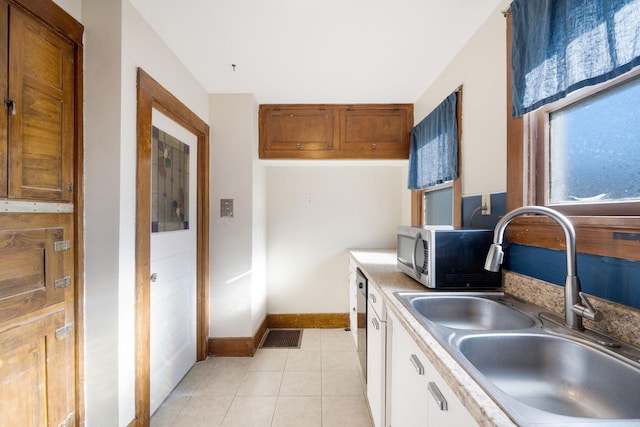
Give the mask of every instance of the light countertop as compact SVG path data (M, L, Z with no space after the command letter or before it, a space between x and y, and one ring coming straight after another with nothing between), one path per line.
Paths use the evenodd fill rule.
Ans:
M453 358L441 344L428 332L419 323L392 293L399 291L416 291L433 292L398 270L396 263L396 249L379 250L363 249L352 249L350 253L357 266L363 271L369 280L369 285L375 286L385 298L386 307L394 312L403 325L439 373L445 380L480 426L512 426L516 425Z

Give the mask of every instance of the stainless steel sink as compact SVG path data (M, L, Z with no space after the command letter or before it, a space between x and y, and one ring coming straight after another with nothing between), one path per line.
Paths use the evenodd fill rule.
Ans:
M551 335L523 334L493 334L463 337L457 344L460 353L484 376L503 393L524 404L544 411L565 416L604 419L640 419L639 391L640 387L640 370L607 353L576 341Z
M542 315L540 307L498 292L433 293L429 292L397 292L396 296L425 329L436 338L451 355L519 426L579 426L591 425L640 426L640 350L591 331L577 331L563 326L563 319L547 314Z
M508 306L489 299L471 296L424 296L412 298L409 302L414 311L430 321L449 328L458 329L481 330L512 330L529 328L536 324L532 318Z

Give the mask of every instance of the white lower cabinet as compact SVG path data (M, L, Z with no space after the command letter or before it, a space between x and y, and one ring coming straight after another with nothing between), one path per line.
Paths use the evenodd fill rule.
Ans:
M386 366L386 323L383 311L377 312L376 308L384 311L384 307L375 303L380 302L381 298L375 289L370 285L368 291L367 324L367 395L374 425L374 427L385 427L385 419L386 395L385 388Z
M464 407L461 402L445 382L390 309L387 313L387 398L388 402L387 427L412 427L416 426L441 427L454 426L458 427L477 426L478 424Z

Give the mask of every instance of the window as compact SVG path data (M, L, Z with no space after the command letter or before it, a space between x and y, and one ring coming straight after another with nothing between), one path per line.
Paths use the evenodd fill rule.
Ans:
M640 70L636 69L608 82L584 88L560 100L520 117L514 118L509 113L507 123L507 210L524 205L547 205L569 216L576 230L577 252L640 261L640 165L640 119ZM564 238L559 228L545 218L536 216L517 219L507 231L509 240L514 243L559 249L563 248ZM511 111L511 67L507 66L507 111ZM507 19L507 45L508 65L511 61L511 19Z
M632 74L604 85L593 87L560 102L543 107L535 114L534 125L539 130L532 140L537 150L536 160L538 172L535 191L537 204L546 205L568 214L627 215L639 212L640 204L640 120L640 76Z
M458 177L453 180L432 186L426 189L412 191L411 212L411 223L413 226L436 225L452 225L455 227L461 227L462 223L462 180L461 182L462 167L462 85L455 91L456 97L456 106L455 117L457 125L457 163Z
M436 187L424 190L423 201L423 225L453 225L454 198L453 195L453 180Z

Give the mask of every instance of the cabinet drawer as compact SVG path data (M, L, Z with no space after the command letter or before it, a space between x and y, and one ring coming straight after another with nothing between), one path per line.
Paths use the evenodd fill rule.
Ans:
M382 321L386 321L386 314L384 308L384 301L380 291L369 282L367 292L367 298L370 305L375 311L377 317Z

